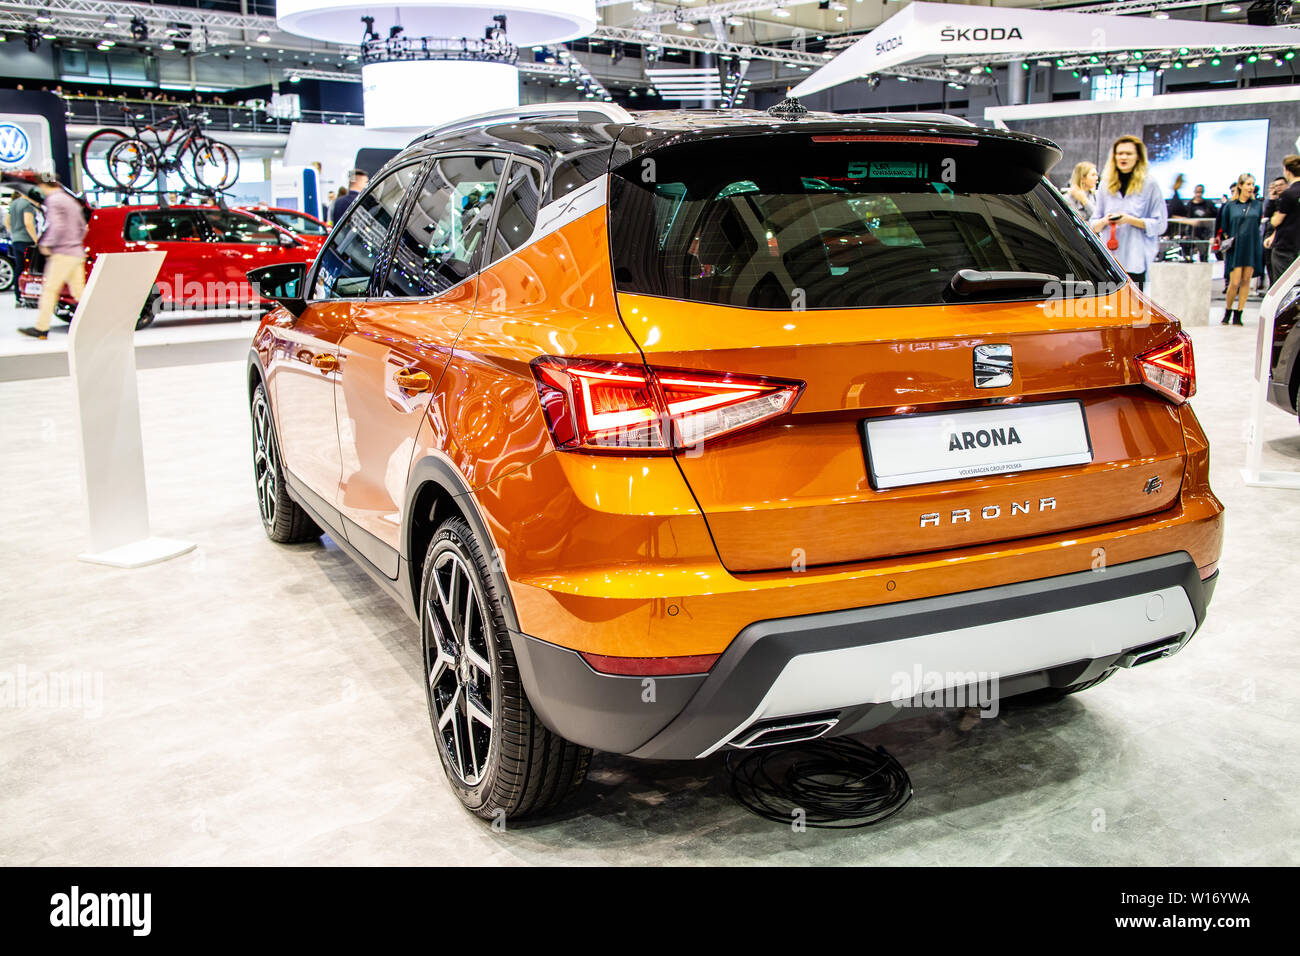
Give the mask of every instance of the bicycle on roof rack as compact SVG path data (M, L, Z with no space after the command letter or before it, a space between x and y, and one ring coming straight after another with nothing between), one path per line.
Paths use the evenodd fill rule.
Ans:
M206 114L194 114L182 106L156 124L142 124L143 116L124 103L121 107L132 134L110 127L94 131L83 144L81 155L83 170L102 189L131 192L145 191L157 180L162 189L167 172L176 172L190 190L213 193L230 188L238 178L239 158L234 148L207 135L203 128L207 120Z

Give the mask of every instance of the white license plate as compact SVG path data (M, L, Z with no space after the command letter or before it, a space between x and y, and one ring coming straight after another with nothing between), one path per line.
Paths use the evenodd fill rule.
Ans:
M948 412L923 413L865 420L864 437L873 488L885 489L939 481L995 475L1092 462L1093 453L1082 404L1078 399L1017 405L1002 405Z

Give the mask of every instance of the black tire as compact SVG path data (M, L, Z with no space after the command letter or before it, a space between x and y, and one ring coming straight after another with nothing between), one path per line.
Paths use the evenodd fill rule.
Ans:
M145 328L152 324L157 315L158 307L158 302L160 295L156 287L150 291L150 293L143 307L134 329L139 330Z
M1056 703L1072 695L1082 692L1098 685L1111 677L1118 671L1119 667L1111 667L1095 678L1061 688L1053 687L1048 687L1018 695L1009 698L1007 702L1015 706L1025 706L1046 705Z
M428 547L422 571L420 594L421 642L427 704L437 749L451 787L465 807L484 819L515 819L546 812L566 800L584 781L592 751L559 737L544 726L527 700L509 639L503 602L509 599L495 587L488 560L466 521L454 516L441 524Z
M112 146L107 155L108 173L116 185L112 188L123 191L144 190L159 176L159 158L151 146L137 137L127 137Z
M108 153L117 143L130 137L119 129L105 128L96 131L89 136L83 144L81 151L82 169L91 180L102 189L115 190L121 188L106 171L101 173L102 179L93 171L96 162L107 162Z
M279 454L273 419L264 384L259 383L255 389L251 405L255 484L257 489L259 509L264 529L271 540L282 543L301 543L319 538L321 530L304 510L289 497Z

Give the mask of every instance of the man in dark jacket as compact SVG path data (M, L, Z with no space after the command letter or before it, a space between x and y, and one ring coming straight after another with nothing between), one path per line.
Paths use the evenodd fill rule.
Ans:
M1218 209L1213 202L1204 195L1204 185L1197 185L1194 189L1194 195L1185 205L1185 215L1187 218L1217 220ZM1207 222L1193 226L1193 236L1197 241L1195 245L1196 256L1203 262L1209 261L1209 247L1214 227L1211 223Z
M1300 155L1292 154L1284 157L1283 164L1286 186L1272 204L1269 222L1275 228L1265 243L1270 265L1270 281L1276 282L1300 253Z
M330 224L338 222L368 183L369 176L364 170L354 169L349 172L349 187L335 200L331 210Z

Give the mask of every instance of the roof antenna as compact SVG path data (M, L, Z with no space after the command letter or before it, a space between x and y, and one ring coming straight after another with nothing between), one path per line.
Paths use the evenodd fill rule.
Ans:
M798 98L788 94L781 102L771 107L766 111L768 115L781 119L798 119L808 114L808 110L799 102Z

